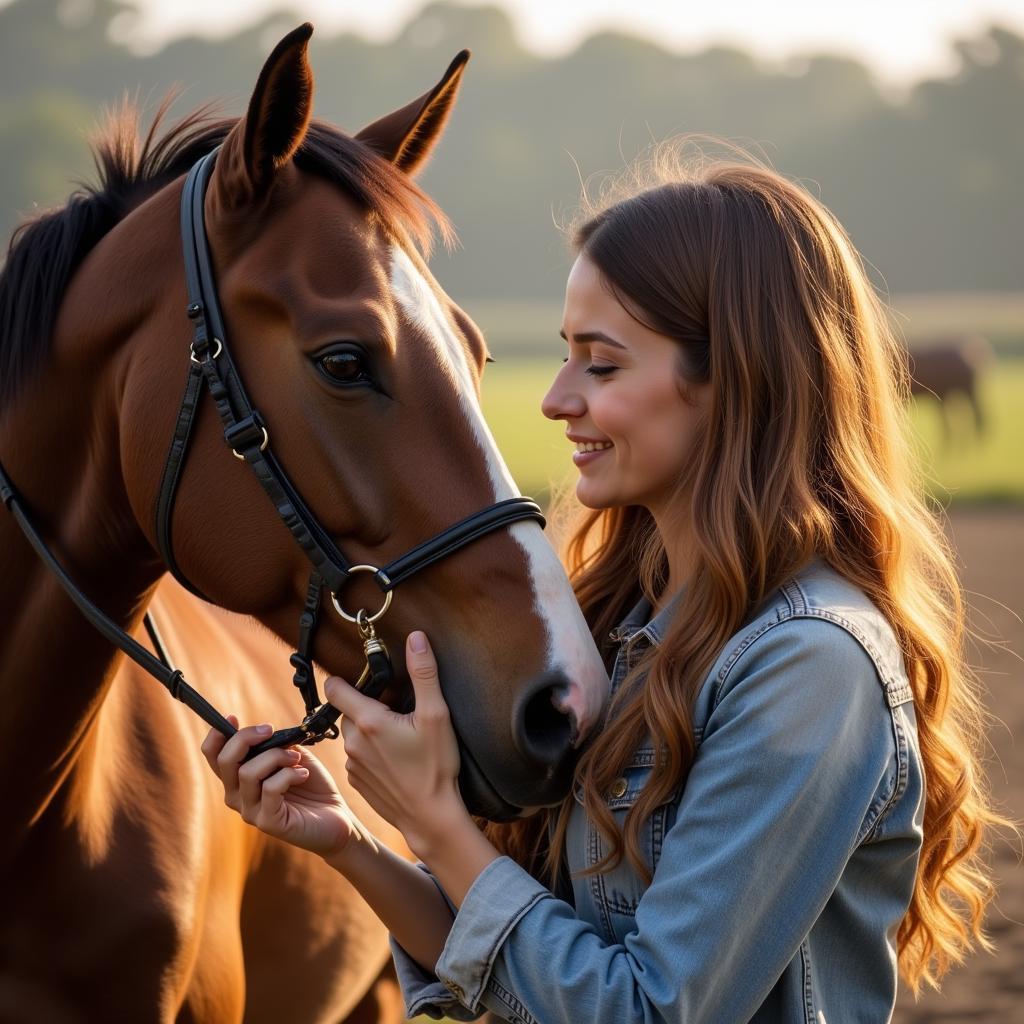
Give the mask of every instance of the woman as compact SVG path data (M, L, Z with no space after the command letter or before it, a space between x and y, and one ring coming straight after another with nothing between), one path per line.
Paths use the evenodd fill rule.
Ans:
M233 806L264 831L319 853L358 886L389 927L409 1012L470 1019L487 1007L511 1022L881 1021L892 1016L899 968L912 987L935 982L974 943L986 945L980 922L992 888L978 853L986 827L996 822L977 769L981 711L961 654L963 613L949 554L912 473L902 417L907 384L898 348L848 237L827 210L801 189L758 165L718 164L692 174L678 169L593 211L575 232L576 259L567 286L563 328L568 355L543 404L545 416L565 421L579 473L576 495L586 509L567 550L578 596L613 675L605 727L580 757L574 792L564 805L512 824L478 830L457 794L457 753L426 637L413 632L405 652L416 691L416 713L399 717L334 678L327 696L342 711L351 782L402 834L430 871L417 870L376 844L350 815L329 778L308 749L268 752L239 768L243 755L268 729L244 728L229 743L213 732L203 747Z

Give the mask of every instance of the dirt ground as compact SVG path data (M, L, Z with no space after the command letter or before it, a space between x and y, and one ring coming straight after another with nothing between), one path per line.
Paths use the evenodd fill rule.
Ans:
M1024 506L957 510L951 517L951 537L960 558L960 570L971 608L971 628L1000 645L975 644L972 656L987 692L986 706L994 717L988 732L992 751L988 768L993 794L1005 813L1019 822L1024 818L1024 622ZM1019 844L1004 840L996 843L991 856L999 887L998 897L988 916L988 933L997 946L995 954L976 954L946 978L941 992L924 994L916 1005L909 991L901 994L894 1019L895 1024L922 1024L934 1022L994 1022L1024 1021L1024 872Z

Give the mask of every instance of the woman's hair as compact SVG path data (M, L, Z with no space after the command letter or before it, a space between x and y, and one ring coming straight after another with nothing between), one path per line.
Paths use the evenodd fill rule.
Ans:
M588 206L572 234L573 245L597 266L606 285L637 321L678 341L680 384L710 382L710 400L701 440L680 477L676 507L693 532L692 572L669 629L618 690L605 728L580 758L576 776L587 812L610 842L610 853L593 871L606 870L625 858L643 878L651 879L639 842L641 826L685 781L696 752L692 716L693 701L718 653L762 600L817 556L864 592L885 616L898 640L913 690L926 785L923 847L910 906L898 932L899 967L913 989L937 982L975 943L988 948L981 921L994 890L982 858L989 826L1006 823L990 804L980 764L984 719L976 682L964 661L965 619L960 587L943 529L926 503L905 421L909 389L905 356L851 240L829 211L804 189L758 163L732 160L686 166L677 145L664 146ZM565 552L577 597L607 663L614 658L607 635L643 594L653 602L668 580L666 555L650 514L639 506L580 511ZM515 824L487 827L491 837L520 863L554 883L561 863L572 795L561 808ZM604 797L638 746L648 737L660 754L659 764L619 831ZM547 843L548 821L553 818L555 842Z

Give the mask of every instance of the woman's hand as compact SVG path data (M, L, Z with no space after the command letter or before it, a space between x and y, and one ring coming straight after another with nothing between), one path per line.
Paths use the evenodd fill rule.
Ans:
M424 633L416 631L409 635L406 646L406 661L415 696L415 710L409 715L400 715L362 694L339 677L330 677L325 684L327 699L344 714L341 724L348 760L345 766L351 783L379 814L402 832L411 849L423 859L454 827L471 821L458 789L459 752L449 713L441 692L436 663Z
M202 753L224 786L226 804L238 812L244 820L269 835L326 857L339 855L360 827L329 773L307 747L279 748L266 751L246 763L242 763L249 749L272 733L272 727L266 725L243 728L228 740L219 731L211 729L202 745ZM236 716L227 716L234 726L239 726Z

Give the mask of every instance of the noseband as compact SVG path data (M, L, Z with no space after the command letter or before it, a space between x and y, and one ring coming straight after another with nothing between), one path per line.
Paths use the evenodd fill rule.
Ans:
M171 541L172 510L204 384L212 397L224 428L224 439L232 454L248 464L312 567L299 626L297 646L289 661L295 670L292 680L302 695L307 713L300 725L278 731L251 750L249 757L269 748L293 744L309 744L337 736L338 710L320 700L311 662L312 643L325 589L339 615L357 626L368 662L357 684L368 695L378 697L392 680L391 660L373 625L389 610L396 587L416 573L495 530L523 520L545 521L535 501L521 496L494 503L449 527L382 567L350 564L308 507L272 452L268 425L249 400L231 354L216 289L204 218L204 199L216 155L216 149L194 164L185 182L181 205L181 227L188 298L187 315L193 327L188 375L161 482L156 513L157 542L165 564L177 580L195 595L207 599L183 574L174 557ZM152 618L146 614L146 625L159 657L155 657L93 604L72 581L34 526L9 478L0 464L0 498L11 511L32 545L85 616L104 636L145 669L213 727L230 737L236 728L184 680L180 669L174 669ZM348 580L361 573L369 574L384 594L381 608L371 613L363 608L353 614L344 609L341 595Z

